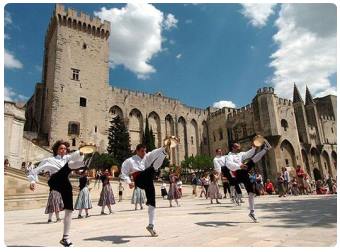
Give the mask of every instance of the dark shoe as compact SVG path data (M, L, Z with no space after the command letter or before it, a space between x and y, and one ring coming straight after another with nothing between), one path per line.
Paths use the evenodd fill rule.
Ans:
M73 247L73 246L72 242L70 242L68 243L66 239L62 239L61 241L60 239L60 244L61 244L65 247Z
M110 210L109 215L114 213L111 211Z
M101 212L101 215L108 215L104 212Z
M50 219L49 218L47 223L50 223L48 224L52 223L52 220Z
M89 213L88 215L87 213L85 217L86 218L90 217Z
M249 216L256 224L258 221L256 218L254 213L249 213L248 217Z
M83 217L84 216L78 215L78 219L82 219Z
M61 219L59 218L57 218L56 222L61 222Z
M153 226L149 225L145 228L150 232L150 233L152 237L157 237L158 235L154 229Z

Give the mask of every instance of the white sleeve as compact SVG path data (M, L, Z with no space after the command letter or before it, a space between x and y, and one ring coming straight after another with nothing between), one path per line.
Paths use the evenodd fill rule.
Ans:
M233 161L232 157L228 155L226 157L226 165L229 170L234 171L241 169L240 166L240 165Z
M253 147L251 149L246 152L241 152L242 161L247 160L245 159L251 158L255 153L256 149L257 148Z
M28 175L27 177L30 183L34 183L39 181L38 179L38 175L41 171L45 171L46 172L51 170L51 168L54 168L50 161L51 158L47 158L47 159L42 160L36 168L34 168L33 169L34 165L32 165L32 169L30 171L29 169Z
M164 147L163 147L156 149L150 152L145 155L145 168L147 168L153 163L154 168L157 169L161 166L167 154Z
M221 173L221 166L216 158L214 158L213 162L214 166L214 170L220 173Z
M121 169L121 173L119 177L125 181L125 182L129 184L131 183L130 176L129 178L130 172L131 164L129 159L126 159L123 163Z
M86 165L85 164L83 161L84 159L84 155L80 155L80 150L76 151L67 156L68 164L70 169L77 169L82 167Z

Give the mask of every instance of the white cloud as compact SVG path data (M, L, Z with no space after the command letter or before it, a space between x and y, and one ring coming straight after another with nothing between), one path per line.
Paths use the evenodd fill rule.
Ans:
M150 60L158 53L162 51L162 30L174 28L176 24L175 18L172 14L168 14L166 18L164 18L164 13L155 8L153 5L141 2L132 2L120 9L116 8L108 9L104 7L99 11L94 13L94 15L111 22L110 47L110 67L114 68L117 65L122 65L136 74L139 79L146 79L153 73L157 70L150 64Z
M178 59L180 59L182 56L182 54L177 54L176 57Z
M11 16L11 14L7 11L6 10L4 14L5 18L4 16L4 22L5 26L9 24L12 24L13 22Z
M12 69L20 69L24 66L23 65L18 59L16 59L14 55L9 52L5 49L4 54L4 64L5 68Z
M236 105L231 101L217 101L219 102L214 102L213 105L214 108L221 108L225 107L232 108L236 108Z
M274 74L271 80L277 93L281 96L292 99L293 85L294 81L300 90L304 90L307 84L313 96L320 96L336 93L336 87L331 86L329 77L336 72L337 63L336 58L337 52L336 48L337 44L336 31L336 6L332 4L283 4L280 11L276 24L278 31L273 38L275 42L278 46L278 50L271 55L271 61L270 66L274 68Z
M7 87L5 84L4 89L4 100L7 101L23 102L27 101L28 97L24 96L25 95L17 94L11 87Z
M166 18L163 22L163 27L164 25L165 30L171 30L172 28L176 28L177 26L178 21L173 14L168 14Z
M276 4L263 4L243 3L245 4L241 4L243 8L242 8L241 12L245 17L249 19L251 24L255 27L261 28L261 27L265 26L268 19L270 15L274 14L274 8Z

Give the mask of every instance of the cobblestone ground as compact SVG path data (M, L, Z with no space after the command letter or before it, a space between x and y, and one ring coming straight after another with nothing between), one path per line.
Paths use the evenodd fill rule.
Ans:
M100 208L93 202L94 207L90 212L91 218L77 219L78 212L74 211L71 232L71 237L75 246L88 246L92 247L103 246L107 247L124 246L128 247L147 246L201 246L258 246L336 246L336 195L318 196L314 195L306 196L289 196L285 198L279 198L275 196L263 196L255 198L257 216L261 222L255 224L249 219L247 197L243 206L234 206L229 199L222 199L220 205L210 204L209 200L187 196L180 200L181 206L169 208L169 202L157 197L156 222L156 228L160 237L151 237L145 228L148 222L147 209L135 211L129 200L124 200L113 206L114 213L110 215L100 216ZM13 211L5 212L5 245L10 246L60 246L58 242L61 238L63 227L62 223L47 224L47 217L44 213L44 209Z

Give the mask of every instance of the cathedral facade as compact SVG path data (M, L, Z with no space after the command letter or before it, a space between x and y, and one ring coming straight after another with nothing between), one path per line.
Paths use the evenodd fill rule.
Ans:
M312 177L336 175L336 95L313 99L307 89L305 103L295 86L293 101L279 98L271 87L260 89L250 104L242 108L226 108L218 109L211 107L205 109L190 107L175 99L167 97L160 93L150 94L142 92L113 87L109 83L109 49L110 23L106 21L102 22L98 19L72 9L65 9L63 5L57 3L45 36L44 60L42 82L36 84L35 92L26 104L26 115L25 131L36 132L38 136L37 143L50 147L57 139L69 140L72 148L77 149L81 141L96 143L100 152L105 152L108 142L108 130L112 117L119 115L128 126L132 150L141 140L146 119L155 134L156 146L160 147L165 136L176 135L181 139L179 146L172 150L170 163L179 165L186 157L201 154L214 155L215 149L220 147L227 150L230 141L239 141L245 149L250 146L251 139L257 134L265 136L274 147L259 166L267 177L274 178L281 167L302 165Z

